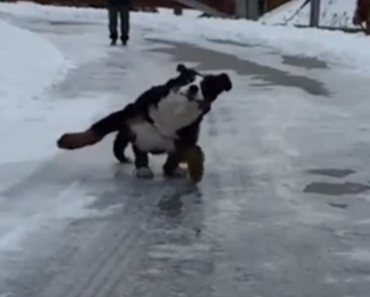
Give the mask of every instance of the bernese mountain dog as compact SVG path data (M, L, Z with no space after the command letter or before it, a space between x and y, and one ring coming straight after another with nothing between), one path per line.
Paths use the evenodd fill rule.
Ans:
M210 111L212 103L216 100L221 93L232 90L232 83L229 76L225 73L215 74L202 74L179 63L177 67L179 75L169 80L164 84L152 87L139 96L135 102L129 104L124 108L107 116L93 124L90 128L82 132L63 134L57 142L59 148L72 150L95 144L111 133L117 132L113 147L114 154L122 163L128 160L124 154L124 149L131 143L135 159L136 175L142 178L153 178L153 173L149 166L149 154L167 154L167 158L163 166L164 174L169 177L180 175L186 173L178 165L183 161L187 163L189 176L192 181L199 182L203 174L204 155L197 143L199 136L200 125L204 116Z

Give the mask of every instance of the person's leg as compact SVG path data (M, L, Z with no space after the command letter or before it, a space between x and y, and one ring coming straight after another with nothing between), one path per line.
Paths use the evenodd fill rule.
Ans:
M108 10L109 28L110 35L109 37L111 40L112 44L115 44L118 38L118 10L116 7L112 6L108 6Z
M365 12L365 33L366 35L370 35L370 5L367 5Z
M128 5L121 5L119 11L120 15L121 33L121 40L124 45L126 44L129 39L130 21L130 6Z

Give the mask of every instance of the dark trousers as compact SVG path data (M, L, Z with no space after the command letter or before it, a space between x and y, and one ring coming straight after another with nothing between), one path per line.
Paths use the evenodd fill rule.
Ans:
M128 41L129 37L129 17L130 9L129 5L121 5L117 6L109 5L108 8L109 25L110 39L115 40L117 40L119 35L118 32L118 17L119 15L120 19L121 40L126 41Z

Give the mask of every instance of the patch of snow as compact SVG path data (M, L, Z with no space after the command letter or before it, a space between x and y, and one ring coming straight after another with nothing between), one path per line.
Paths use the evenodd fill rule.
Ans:
M161 245L157 245L153 247L151 251L148 252L149 257L156 259L173 259L190 260L198 257L208 253L210 249L209 247L203 244L195 244L188 246L172 244L163 244Z
M92 23L106 22L107 15L105 10L101 9L89 8L82 8L59 6L57 7L45 5L40 5L30 2L23 2L22 1L15 3L0 3L0 11L3 13L9 13L16 16L24 17L37 18L41 18L55 22L94 22Z
M95 101L90 98L81 98L67 101L49 97L51 88L63 80L67 72L80 63L84 63L98 56L98 52L105 52L100 49L85 53L85 59L83 59L82 47L74 46L73 42L69 42L70 54L68 58L51 43L37 34L11 25L0 20L0 34L3 38L0 50L0 78L2 82L0 86L0 137L5 145L0 145L0 164L6 165L10 163L27 162L53 156L58 152L55 143L57 137L67 129L75 127L76 123L84 125L90 122L96 111L100 111L105 103L105 97Z
M0 211L0 265L2 268L0 271L0 288L2 282L10 277L13 278L28 265L27 263L36 259L44 257L49 251L49 246L64 232L66 227L72 222L79 219L86 219L99 218L107 216L114 212L119 205L113 206L103 211L97 210L91 207L97 198L75 183L62 192L52 197L28 197L20 205L18 202L14 210L7 207ZM0 200L4 199L0 196Z
M83 8L63 6L57 6L40 5L30 2L19 1L16 4L12 3L0 3L0 11L4 13L10 13L13 15L27 17L42 17L43 19L47 19L53 22L82 22L105 23L107 22L107 13L105 9L93 8ZM202 13L196 10L188 9L183 9L183 16L175 16L172 9L162 8L158 8L159 13L134 12L131 14L149 14L174 17L179 18L194 19L201 15Z
M51 226L55 220L68 220L84 218L90 215L89 211L87 207L94 202L96 198L85 193L75 185L73 185L52 199L43 199L38 203L33 199L32 207L28 203L24 203L21 207L18 206L16 213L8 210L0 212L1 217L0 222L0 253L19 251L23 250L22 242L31 234L37 230L47 227L47 225Z
M349 259L349 260L362 262L365 263L369 263L370 261L370 250L363 249L357 248L359 249L354 249L353 251L345 252L339 252L335 253L336 255L341 256L342 256Z
M51 100L45 97L47 91L50 86L62 79L71 66L69 62L53 45L34 33L12 26L7 23L0 20L0 34L2 37L2 44L0 48L0 79L1 83L0 88L0 137L3 143L0 147L0 163L4 161L9 162L14 157L14 153L20 150L24 156L32 146L32 144L37 143L42 139L42 132L33 130L34 125L43 126L45 131L51 129L43 121L45 115L52 117L53 109L56 109Z
M273 26L245 20L230 20L210 18L184 18L169 14L158 14L138 12L132 14L131 21L133 26L144 29L146 36L175 41L192 43L197 45L208 39L215 39L225 41L232 41L253 46L267 47L283 54L296 55L319 58L337 65L355 68L365 72L369 71L367 65L370 61L370 52L364 49L370 46L370 40L361 34L350 34L320 30L311 28L299 29L293 27ZM44 17L52 19L62 19L80 21L89 20L100 21L106 23L106 12L102 9L70 8L62 7L42 6L35 4L20 4L0 4L0 10L19 15L39 17Z
M323 26L337 28L353 28L352 19L355 8L356 2L355 0L321 0L320 7L320 25ZM307 0L293 0L262 16L259 21L269 24L299 25L308 25L310 17L310 4L305 5L303 9L299 11L300 8Z
M229 41L236 42L241 45L267 47L279 53L284 54L311 57L315 57L333 64L354 68L368 73L367 63L370 62L370 53L364 49L370 46L370 40L362 34L348 34L338 31L335 32L310 28L299 29L294 27L272 26L250 21L242 20L198 19L191 21L184 19L175 20L173 17L156 17L143 14L134 18L133 22L138 26L145 26L150 23L152 31L147 33L150 36L164 40L170 40L180 42L187 42L196 45L202 44L204 40L214 39L225 42Z
M59 152L56 146L56 141L57 137L69 129L73 130L78 125L85 126L90 124L92 117L96 115L96 111L100 110L105 101L91 100L91 98L67 101L53 102L53 98L49 98L49 101L38 102L34 104L26 101L19 109L13 112L14 118L11 113L0 120L1 125L0 130L0 138L6 140L6 145L0 147L0 164L4 165L16 162L26 162L40 160L53 156Z
M18 118L26 113L32 114L32 112L28 112L28 108L33 108L37 110L40 98L49 86L65 75L70 66L63 55L52 45L37 35L10 25L0 20L0 34L2 37L2 44L0 48L0 79L1 83L0 88L0 120Z
M25 194L21 193L21 199L12 199L4 194L5 188L13 186L17 188L17 181L24 179L45 162L49 156L55 156L58 151L55 144L56 138L67 129L76 128L76 122L87 124L105 102L104 100L91 100L91 98L72 98L68 101L49 97L50 91L54 84L60 83L67 73L75 65L68 59L50 42L37 34L13 26L0 19L0 34L2 38L2 44L0 48L0 79L2 83L0 87L0 137L3 143L0 147L0 175L2 182L0 188L0 241L0 282L7 277L24 258L31 253L41 254L45 252L31 247L29 243L34 244L39 244L67 226L71 221L81 218L87 218L105 216L115 210L116 206L101 211L90 207L97 198L77 183L65 188L52 183L40 188L47 188L45 194L35 186L35 191L29 191Z
M361 225L370 225L370 219L362 219L364 220L357 221L356 224ZM369 200L370 199L366 200L369 201Z
M325 275L324 282L326 284L337 284L338 282L338 280L334 277L331 275L327 275L326 277Z

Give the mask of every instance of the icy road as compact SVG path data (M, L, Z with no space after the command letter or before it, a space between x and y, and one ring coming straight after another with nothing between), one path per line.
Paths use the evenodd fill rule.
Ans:
M0 213L0 297L318 297L367 297L370 290L370 214L369 193L370 125L367 74L344 63L336 63L320 52L316 57L293 55L294 49L279 52L269 44L228 41L224 37L192 38L184 28L184 38L157 30L158 24L140 23L134 19L131 42L126 49L108 47L105 18L99 19L94 15L67 19L55 9L49 8L49 13L38 13L37 6L26 6L22 9L0 5L1 19L34 33L65 55L73 66L65 67L66 74L46 90L46 95L29 102L3 103L1 112ZM79 152L61 152L56 150L54 140L66 130L80 129L101 115L132 100L145 88L171 76L180 61L204 71L228 71L234 80L235 89L218 101L202 128L202 144L206 152L207 172L197 192L189 191L181 181L165 182L160 177L161 158L151 158L158 177L152 181L137 180L131 176L132 167L116 165L111 154L111 138L96 146ZM45 66L51 58L35 48L34 58ZM33 78L32 72L22 85ZM59 61L55 53L53 66ZM12 123L12 131L4 127Z

